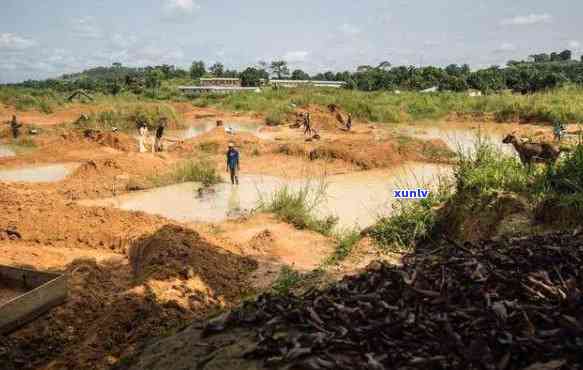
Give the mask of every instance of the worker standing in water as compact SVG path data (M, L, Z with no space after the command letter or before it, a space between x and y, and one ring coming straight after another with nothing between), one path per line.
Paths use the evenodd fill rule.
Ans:
M15 139L17 139L19 135L19 130L21 126L22 128L22 124L19 124L16 118L16 115L13 115L12 119L10 123L11 128L13 137Z
M235 148L233 143L229 143L229 148L226 155L227 159L227 170L230 174L232 185L239 184L238 173L240 169L239 164L239 152Z

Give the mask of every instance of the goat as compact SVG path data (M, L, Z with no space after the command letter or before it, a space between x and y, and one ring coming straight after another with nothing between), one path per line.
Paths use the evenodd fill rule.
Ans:
M555 164L560 155L561 150L547 143L522 143L514 134L509 134L501 141L506 144L512 144L515 149L518 153L521 161L524 165L529 167L533 163L538 163Z

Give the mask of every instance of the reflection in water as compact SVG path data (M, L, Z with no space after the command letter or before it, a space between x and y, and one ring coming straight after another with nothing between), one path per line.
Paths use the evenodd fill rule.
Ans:
M183 140L190 139L211 131L217 127L215 122L205 122L201 123L198 123L191 126L184 130L169 131L170 136L175 136ZM259 136L259 132L261 125L252 123L224 122L222 128L226 132L230 132L234 134L240 133L242 132L251 133Z
M0 158L3 157L12 157L16 155L15 153L9 146L0 144Z
M230 216L235 216L240 215L242 210L241 207L241 203L239 193L239 187L237 186L231 186L230 194L228 202L228 208L227 215Z
M320 184L304 180L287 181L279 178L267 176L241 175L240 185L222 184L213 187L214 191L205 193L204 196L197 196L199 185L192 183L179 184L104 200L84 200L80 204L92 206L112 206L127 210L143 211L152 214L156 214L179 221L220 222L230 217L235 217L256 207L261 199L267 199L278 189L286 185L292 190L307 186L316 189ZM356 226L365 227L373 223L378 215L390 213L393 202L393 190L404 186L425 185L431 188L437 176L451 174L451 167L441 165L418 163L410 163L397 168L362 172L332 176L326 179L326 200L316 208L316 212L321 216L335 215L339 217L339 226L344 228Z
M0 170L0 181L13 182L54 182L61 181L79 166L80 164L70 163L68 164L61 164L38 167L23 168L7 170Z
M469 128L447 127L438 125L429 126L421 125L419 126L407 126L397 128L398 132L405 133L414 137L427 140L436 139L440 139L444 141L451 150L458 152L460 150L464 153L471 153L475 148L476 143L479 137L496 148L507 154L514 155L515 152L512 146L503 144L502 141L505 135L502 131L481 127L476 129Z

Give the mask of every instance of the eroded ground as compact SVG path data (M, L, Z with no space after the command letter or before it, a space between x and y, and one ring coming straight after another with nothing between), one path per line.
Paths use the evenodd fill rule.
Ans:
M18 113L23 121L47 127L40 135L31 137L34 147L13 151L17 155L0 156L0 264L67 273L71 298L59 307L11 335L0 338L0 363L7 369L107 369L155 338L172 334L193 320L239 303L244 298L270 287L284 265L307 272L319 267L334 251L335 240L312 231L299 230L268 214L249 212L258 200L253 188L277 188L258 181L236 188L223 184L199 201L193 185L175 185L179 190L155 189L154 177L164 174L186 159L204 157L224 168L224 152L229 142L234 142L241 150L242 181L260 178L299 182L322 178L331 183L328 213L343 216L343 226L350 226L379 207L387 210L391 176L401 172L403 182L415 183L425 172L434 176L434 168L446 170L453 160L454 140L448 137L459 135L467 148L470 135L479 126L494 140L511 131L547 136L551 130L540 126L483 124L462 122L409 125L387 125L356 122L351 133L340 131L324 110L315 109L314 120L322 138L308 143L299 128L262 126L260 116L235 114L181 104L177 108L190 130L170 133L165 153L139 153L135 133L102 133L86 136L82 131L59 125L76 120L88 107L80 104L47 116L37 112ZM398 264L399 256L379 256L366 237L345 261L330 271L338 277L359 270L375 259L383 258ZM217 119L236 124L235 135L226 134L224 127L212 127ZM5 106L0 121L5 120L14 112ZM2 144L11 144L5 129ZM372 216L359 225L363 228L373 220ZM404 171L411 164L420 171ZM435 129L446 124L446 130Z

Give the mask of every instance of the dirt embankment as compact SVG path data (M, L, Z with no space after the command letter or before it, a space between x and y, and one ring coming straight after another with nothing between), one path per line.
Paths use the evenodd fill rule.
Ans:
M0 183L0 201L4 210L0 215L0 264L63 271L68 274L70 294L67 302L14 334L0 339L0 363L3 369L108 369L120 359L153 338L173 333L190 320L203 317L211 310L235 305L249 289L248 278L257 265L252 259L236 255L206 241L198 233L158 217L112 209L82 207L63 201L61 197L22 189L14 189Z

